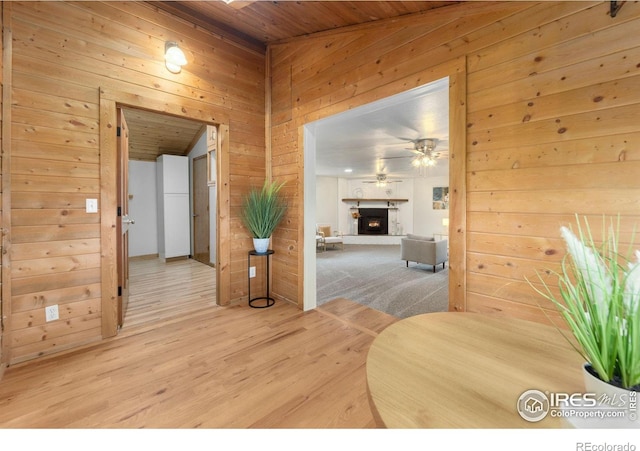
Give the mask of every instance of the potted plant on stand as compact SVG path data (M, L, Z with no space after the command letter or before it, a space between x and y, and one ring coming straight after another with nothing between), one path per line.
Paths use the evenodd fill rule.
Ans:
M252 188L244 199L241 214L242 221L253 237L254 248L257 253L265 253L268 249L271 236L273 232L283 218L287 210L287 206L280 193L281 188L284 186L284 182L281 183L265 181L262 188Z
M619 248L619 222L614 226L613 220L608 224L603 220L602 244L598 245L594 240L587 220L581 225L577 216L577 236L569 228L561 227L561 234L568 252L563 259L560 273L555 274L558 278L558 291L553 291L539 275L544 289L533 288L556 306L563 317L577 344L576 349L585 358L584 372L586 393L594 393L599 402L599 407L634 407L636 397L640 387L640 251L621 252ZM640 412L628 410L627 424L631 421L632 427L639 427L637 416Z

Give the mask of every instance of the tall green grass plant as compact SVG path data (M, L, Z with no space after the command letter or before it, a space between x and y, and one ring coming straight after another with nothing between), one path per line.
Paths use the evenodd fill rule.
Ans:
M241 217L244 224L251 234L253 238L269 238L283 218L287 210L287 204L279 192L285 183L281 183L265 181L262 188L252 188L244 198L242 208Z
M543 286L542 290L531 284L534 289L557 307L580 346L578 350L602 380L624 388L638 390L640 382L640 251L619 252L619 222L603 220L603 237L599 246L594 239L586 217L582 226L577 215L577 236L570 228L562 227L561 234L568 251L562 261L560 273L556 273L560 297L555 295L540 274L539 279Z

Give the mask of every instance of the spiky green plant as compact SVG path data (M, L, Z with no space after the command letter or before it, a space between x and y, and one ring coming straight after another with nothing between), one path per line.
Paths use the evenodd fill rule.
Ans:
M540 294L554 303L562 315L579 345L578 351L604 381L636 390L640 379L640 251L635 252L635 263L629 258L632 252L620 253L618 245L619 219L615 228L612 220L608 226L603 219L603 232L602 245L597 245L593 238L588 222L585 217L583 229L577 216L578 237L569 228L561 227L561 233L568 251L562 261L561 272L557 273L560 298L556 296L540 275L540 280L545 289L541 290L530 284Z
M287 204L280 194L281 189L285 183L270 182L265 180L262 189L252 188L244 198L241 217L244 224L250 232L253 238L269 238L284 216L287 209Z

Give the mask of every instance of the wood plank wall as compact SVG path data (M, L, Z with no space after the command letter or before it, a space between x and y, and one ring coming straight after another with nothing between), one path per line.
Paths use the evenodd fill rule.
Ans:
M634 224L640 226L640 66L640 3L626 1L615 19L609 16L609 2L470 2L410 18L387 21L376 26L362 26L273 44L269 48L271 78L271 161L273 177L288 179L292 199L302 199L304 154L297 129L304 124L425 83L415 74L464 56L467 62L467 160L466 299L451 299L451 310L486 312L547 322L543 309L550 309L524 280L547 268L557 269L565 248L559 237L559 226L572 223L574 214L587 215L596 229L603 215L622 215L622 226L626 241ZM302 242L298 231L303 206L298 201L276 245L275 294L301 304Z
M265 175L264 74L265 54L231 43L141 2L12 2L10 19L13 33L11 107L11 178L12 222L11 315L5 337L9 342L10 362L18 362L101 339L101 255L100 216L84 212L86 198L100 198L99 90L152 93L155 105L162 105L163 93L184 99L184 106L167 104L165 112L197 111L199 117L224 118L224 128L229 130L228 159L230 183L226 190L231 202L224 202L233 233L222 238L230 261L230 285L223 290L227 296L219 300L223 305L246 297L246 251L251 249L251 240L240 224L238 213L241 196L251 184L261 185ZM178 41L187 54L188 64L179 75L170 74L164 67L163 53L165 40ZM59 304L61 320L45 323L44 306Z

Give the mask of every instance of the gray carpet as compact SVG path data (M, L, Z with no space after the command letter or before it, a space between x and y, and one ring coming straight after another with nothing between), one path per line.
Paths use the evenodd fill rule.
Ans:
M400 260L400 246L392 245L345 245L344 250L328 248L326 252L317 252L317 304L319 305L339 297L343 297L383 312L402 318L431 312L448 310L448 264L444 270L439 264L434 275L432 265L410 263L407 269L405 261Z

